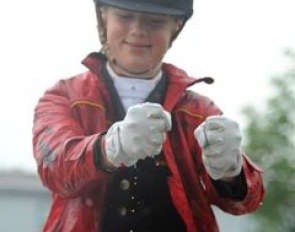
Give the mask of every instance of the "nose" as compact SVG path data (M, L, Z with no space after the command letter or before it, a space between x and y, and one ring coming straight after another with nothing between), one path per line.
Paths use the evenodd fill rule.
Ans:
M142 37L146 35L147 31L146 23L144 19L139 17L135 19L134 18L133 24L132 22L130 30L132 35L134 36L138 36Z

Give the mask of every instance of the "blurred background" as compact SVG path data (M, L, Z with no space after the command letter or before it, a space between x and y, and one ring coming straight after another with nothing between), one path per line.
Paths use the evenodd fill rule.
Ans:
M295 149L294 145L295 135L295 29L295 0L194 0L195 13L171 48L166 57L165 62L173 63L187 71L192 77L212 76L216 80L213 85L202 84L191 88L210 97L223 109L224 113L240 122L244 135L244 147L247 152L264 170L264 178L267 192L265 201L261 208L254 214L243 216L232 216L215 209L222 232L234 231L239 232L253 231L258 232L288 232L295 231ZM37 176L35 163L32 152L32 127L34 108L40 96L59 79L66 78L85 71L80 62L88 53L99 50L100 46L97 37L95 16L92 0L85 1L61 0L15 0L0 2L0 71L1 75L0 90L1 113L0 118L0 231L6 232L29 231L41 231L50 203L49 193L42 186Z

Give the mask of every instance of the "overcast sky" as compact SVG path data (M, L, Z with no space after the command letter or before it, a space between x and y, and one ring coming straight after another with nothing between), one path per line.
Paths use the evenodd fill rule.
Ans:
M74 0L14 0L14 1L0 1L0 26L1 30L0 43L0 71L1 75L0 94L1 111L0 118L0 167L5 169L18 168L34 171L35 167L31 148L33 111L38 99L48 87L52 86L58 79L69 77L86 70L80 64L81 60L90 52L99 50L93 5L91 0L78 1ZM197 77L210 75L216 79L214 85L208 86L202 84L197 86L193 89L211 97L223 110L228 115L243 123L243 119L240 113L242 107L248 104L260 105L269 94L268 81L274 75L282 73L288 64L283 55L284 49L291 48L295 49L295 0L196 0L195 5L195 14L190 20L166 57L166 61L173 63L184 69L192 76Z

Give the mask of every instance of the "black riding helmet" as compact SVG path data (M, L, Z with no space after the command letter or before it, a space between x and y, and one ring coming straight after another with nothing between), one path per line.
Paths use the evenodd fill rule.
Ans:
M183 23L179 30L173 35L170 42L170 47L173 41L177 38L179 34L182 30L187 20L192 16L193 12L193 0L94 0L96 7L96 13L97 17L98 25L99 38L102 45L101 52L107 55L108 53L106 31L102 18L100 8L104 6L119 8L124 10L128 10L151 14L168 15L183 19Z
M165 15L169 15L183 18L185 21L190 18L193 13L193 0L93 0L98 7L103 6L109 6L127 10L136 11L147 13Z

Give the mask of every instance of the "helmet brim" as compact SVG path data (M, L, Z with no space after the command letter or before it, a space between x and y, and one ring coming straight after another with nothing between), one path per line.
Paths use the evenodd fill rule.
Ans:
M176 8L176 7L158 4L156 4L153 2L140 2L137 0L126 0L122 1L114 0L99 0L95 3L99 6L109 6L126 10L136 11L144 13L156 14L161 15L167 15L179 17L184 18L189 18L192 14L192 12L186 12L182 9Z

